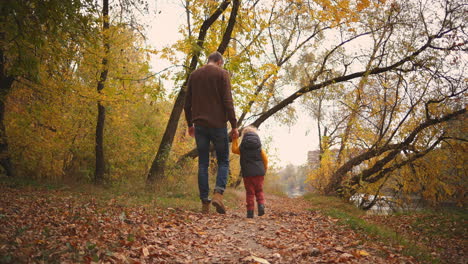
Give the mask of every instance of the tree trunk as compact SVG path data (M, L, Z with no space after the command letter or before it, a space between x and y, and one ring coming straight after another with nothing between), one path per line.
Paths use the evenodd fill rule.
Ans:
M104 136L105 114L105 108L99 99L97 104L98 110L96 130L95 141L96 145L95 147L96 155L96 159L94 180L96 184L102 183L104 179L105 166L104 149ZM110 48L109 40L107 34L109 27L109 0L103 0L103 34L105 54L102 60L102 66L103 68L98 82L97 89L98 93L101 94L106 82L108 73L108 59Z
M103 150L104 137L103 137L105 121L105 108L100 101L97 104L98 108L98 112L96 130L96 134L95 138L96 148L95 146L96 156L95 177L94 179L96 184L102 183L104 178L105 167L104 148Z
M6 175L12 177L14 176L14 174L10 159L10 154L9 154L7 137L4 123L5 105L6 94L5 91L9 91L11 87L13 82L13 78L5 79L2 73L1 80L1 91L2 95L0 99L0 164L3 168Z
M187 72L185 81L179 92L175 102L168 122L159 147L155 158L152 163L151 167L147 176L147 183L153 183L158 179L165 179L165 170L167 159L171 150L175 134L177 130L179 120L184 107L187 83L189 75L196 69L206 35L211 25L215 22L228 6L230 2L228 1L223 1L216 11L206 20L203 23L200 30L197 42L197 50L192 57L190 65ZM234 0L233 10L227 27L221 43L218 49L219 53L224 53L230 39L237 14L239 4L239 0Z
M5 103L6 97L9 92L10 91L14 81L14 77L7 75L5 67L5 58L4 51L2 47L0 47L0 166L2 166L4 171L6 175L11 177L15 175L10 161L10 156L8 148L8 144L5 126L4 123L5 107ZM5 33L0 31L0 41L3 41L5 37Z
M234 182L232 187L236 188L239 187L243 180L242 173L240 170L238 177L235 182Z
M282 100L282 101L273 106L267 111L260 114L254 122L249 125L259 128L261 124L278 112L294 102L295 100L303 95L312 91L321 89L333 84L345 82L368 75L375 75L393 70L407 62L412 60L429 47L436 36L430 36L426 43L413 53L390 65L383 67L377 67L368 71L362 71L349 74L328 79L320 83L312 83L302 87L298 90ZM196 149L193 149L179 158L177 164L188 158L194 158L198 156ZM237 123L240 124L244 117L244 113Z
M168 122L166 128L165 132L163 136L155 158L152 163L151 167L147 176L147 181L150 183L154 183L157 179L161 179L165 177L165 167L167 159L173 143L174 137L178 127L178 123L182 112L185 101L186 89L186 82L180 90L175 102Z
M389 151L387 155L376 162L371 167L364 170L358 175L354 175L350 180L350 186L358 185L360 181L364 181L370 183L376 182L382 178L388 173L427 154L430 151L437 146L441 139L428 148L413 155L405 161L386 168L383 168L398 154L409 147L413 143L420 132L429 127L446 122L466 113L468 109L464 108L437 118L428 119L413 129L403 141L393 144L388 144L379 148L372 148L350 159L337 169L333 174L330 182L325 189L326 194L335 194L342 190L342 184L347 173L351 171L354 167L359 165L366 161L379 156Z

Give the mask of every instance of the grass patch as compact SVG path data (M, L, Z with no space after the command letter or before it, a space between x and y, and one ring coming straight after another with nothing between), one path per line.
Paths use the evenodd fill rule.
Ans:
M167 208L180 208L190 210L195 209L195 200L198 206L198 199L195 194L194 190L190 190L175 192L173 190L169 191L160 188L156 191L145 187L145 185L136 183L132 185L106 185L98 186L87 183L54 183L22 178L10 178L0 177L0 188L7 188L30 191L34 190L41 191L49 191L56 192L51 195L72 195L77 199L85 203L92 199L97 203L104 204L108 203L112 200L120 205L129 207L136 206Z
M444 208L446 209L432 210L426 210L418 213L420 216L412 223L412 227L431 239L443 238L450 239L457 239L465 237L466 238L468 234L468 229L467 225L468 219L468 213L466 209L458 208Z
M45 180L39 180L27 178L17 177L12 177L0 176L0 186L11 188L40 188L50 190L58 189L63 186L63 184L52 182Z
M327 196L310 193L304 195L304 199L310 201L311 209L316 210L322 211L332 209L339 211L344 212L354 216L363 216L365 213L351 204L345 202L341 199L336 197L331 196Z
M84 204L90 202L90 200L103 206L111 202L128 207L134 207L143 206L147 208L149 212L156 212L162 209L173 208L198 212L201 208L201 203L199 197L197 186L193 186L183 185L175 187L164 182L156 184L155 187L148 188L145 182L135 182L131 184L119 184L98 186L87 183L63 183L40 181L31 179L19 178L12 178L0 177L0 188L4 187L8 188L24 190L53 191L55 195L73 195L75 199L79 200ZM224 197L225 203L230 209L237 207L239 199L234 191L228 189L225 193Z
M136 183L132 185L118 185L102 187L103 186L87 185L80 184L71 188L73 192L83 193L87 195L95 197L103 202L108 202L112 200L123 206L132 207L144 206L150 211L156 212L161 209L173 208L177 208L185 210L198 210L199 204L198 196L195 190L188 188L185 190L172 189L168 190L163 187L148 188L145 184L141 183L141 184ZM164 186L163 182L156 186Z
M365 212L346 202L336 197L325 196L314 194L308 194L303 197L311 203L311 210L320 212L330 217L338 219L338 224L346 226L358 232L370 237L371 240L376 239L387 244L394 245L399 245L403 246L402 254L415 257L418 260L425 263L440 263L441 261L430 254L428 250L415 244L408 239L389 227L369 222L362 218L365 214Z

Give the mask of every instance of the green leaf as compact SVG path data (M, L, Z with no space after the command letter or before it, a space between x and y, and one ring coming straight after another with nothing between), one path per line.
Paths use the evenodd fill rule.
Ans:
M96 248L96 244L95 244L88 242L87 242L86 246L88 249L89 250L94 250L92 249Z

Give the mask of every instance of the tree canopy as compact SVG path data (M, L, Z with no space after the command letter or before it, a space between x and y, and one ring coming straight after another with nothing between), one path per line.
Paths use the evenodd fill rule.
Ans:
M147 43L141 17L153 15L146 1L46 1L2 1L0 24L0 164L5 174L11 176L88 181L99 179L111 183L136 181L153 185L170 184L183 185L180 179L193 174L195 152L192 140L185 135L185 122L181 118L187 81L190 73L205 62L208 55L217 49L225 58L225 67L231 74L233 93L240 129L248 124L257 127L272 119L283 124L295 123L297 107L305 107L317 122L320 158L317 166L304 166L310 169L307 182L321 192L349 197L358 192L377 193L390 190L398 194L420 194L433 201L448 199L463 200L466 187L463 179L466 175L466 124L467 63L466 4L462 1L436 0L418 1L278 0L272 1L234 0L212 1L188 0L178 2L185 13L184 24L180 26L178 41L156 50ZM169 61L173 67L158 73L153 72L150 64ZM239 171L238 166L231 166L232 182Z

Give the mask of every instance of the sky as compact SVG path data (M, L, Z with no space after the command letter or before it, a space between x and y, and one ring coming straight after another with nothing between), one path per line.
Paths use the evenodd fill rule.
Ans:
M278 167L284 167L289 164L298 165L302 165L307 161L307 151L318 149L318 139L315 120L303 109L297 111L297 121L293 126L288 126L280 124L272 117L265 122L260 128L260 135L262 142L267 143L268 153L270 157L270 161ZM178 40L179 36L178 30L181 25L185 23L185 14L180 1L174 0L160 0L150 3L153 11L148 19L147 23L149 26L147 30L147 43L156 49L160 49L171 44ZM158 72L170 66L168 62L160 59L155 56L151 56L151 67L154 72ZM168 82L165 86L171 89L174 87L174 82Z

